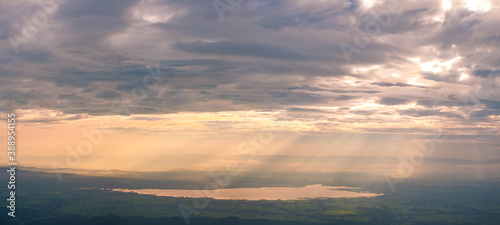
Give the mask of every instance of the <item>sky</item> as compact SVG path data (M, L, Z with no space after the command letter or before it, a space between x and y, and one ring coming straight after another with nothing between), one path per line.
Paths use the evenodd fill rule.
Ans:
M424 0L404 1L346 0L251 0L216 1L170 0L53 0L42 3L24 0L14 1L0 0L0 110L4 119L7 113L16 112L18 116L18 159L27 166L48 166L56 164L62 167L96 169L202 169L203 159L170 161L173 167L164 166L159 158L177 155L279 155L313 157L332 156L372 157L377 159L411 157L480 161L500 159L499 123L500 117L500 56L498 52L500 45L500 2L491 0ZM3 118L1 129L7 129ZM5 141L5 131L0 138ZM284 168L293 166L285 163Z

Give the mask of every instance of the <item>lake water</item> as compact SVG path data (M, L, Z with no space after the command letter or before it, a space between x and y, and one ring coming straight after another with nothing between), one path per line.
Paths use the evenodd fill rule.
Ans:
M356 187L328 186L322 186L320 183L303 187L272 187L250 188L235 188L227 189L205 190L172 189L113 189L113 191L125 192L129 192L141 194L160 196L178 197L201 198L205 197L214 199L229 200L296 200L303 199L326 198L346 198L369 197L374 197L382 195L381 194L366 192L355 192L360 189Z

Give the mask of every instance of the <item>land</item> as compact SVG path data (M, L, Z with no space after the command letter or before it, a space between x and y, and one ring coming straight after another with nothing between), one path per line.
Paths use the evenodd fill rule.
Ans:
M188 207L189 224L500 224L500 179L453 179L446 176L422 179L407 179L396 184L394 193L390 190L383 176L355 173L243 173L233 178L226 188L239 187L303 186L309 184L321 184L329 186L344 186L361 187L360 191L367 191L384 194L383 196L371 198L329 199L319 199L280 201L211 200L203 207L196 207L193 201L202 202L198 199L163 197L109 191L114 188L138 189L145 188L169 188L202 189L206 183L213 179L207 174L199 175L204 172L183 171L141 174L118 173L112 176L94 176L69 174L63 174L63 182L59 181L53 172L45 171L36 171L30 168L17 170L16 197L16 218L7 217L8 208L5 208L0 224L167 224L186 224L178 206ZM7 173L0 173L0 179L7 183ZM1 191L7 199L8 195L5 184ZM4 171L8 168L0 168Z

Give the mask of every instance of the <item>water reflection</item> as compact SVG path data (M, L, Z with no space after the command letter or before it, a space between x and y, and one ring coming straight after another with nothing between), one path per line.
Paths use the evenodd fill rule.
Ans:
M200 198L205 197L224 200L296 200L303 199L326 198L345 198L368 197L375 197L383 194L364 192L355 192L360 188L353 187L331 186L322 186L321 183L298 188L294 187L272 187L250 188L236 188L228 189L206 190L169 189L113 189L113 191L126 192L159 196L180 197Z

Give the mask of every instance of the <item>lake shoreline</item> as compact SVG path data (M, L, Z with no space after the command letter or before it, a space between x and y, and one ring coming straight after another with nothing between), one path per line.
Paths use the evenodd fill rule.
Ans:
M271 187L249 188L234 188L224 189L202 190L174 189L112 189L112 191L133 193L167 197L192 198L206 198L220 200L245 200L249 201L270 200L304 200L315 199L338 198L378 197L384 195L370 192L355 192L351 190L359 190L359 187L331 186L324 186L320 184L316 184L303 187Z

